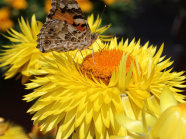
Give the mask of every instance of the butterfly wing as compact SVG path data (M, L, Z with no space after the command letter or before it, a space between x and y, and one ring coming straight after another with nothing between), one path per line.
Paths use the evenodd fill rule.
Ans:
M47 17L47 21L48 20L52 19L53 15L55 15L55 12L58 10L60 10L61 13L70 13L74 15L78 15L80 18L85 20L85 16L83 14L81 9L76 1L77 0L52 0L51 4L51 8Z
M37 47L40 51L44 52L57 51L59 52L64 51L69 51L77 49L83 49L91 45L91 33L90 28L79 6L75 0L52 0L52 4L51 2L52 7L47 17L46 21L42 27L40 32L37 37Z

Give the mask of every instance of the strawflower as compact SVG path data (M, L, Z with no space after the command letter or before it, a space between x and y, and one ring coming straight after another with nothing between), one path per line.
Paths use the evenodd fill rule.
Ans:
M93 5L91 1L89 0L77 0L77 1L81 8L83 12L89 12L93 10Z
M34 114L33 118L34 124L38 124L43 132L46 132L56 127L58 128L56 139L68 138L71 134L73 138L108 138L113 135L120 136L126 136L128 131L117 122L118 121L116 115L132 115L134 118L138 116L145 103L146 99L154 96L158 101L164 87L169 87L171 91L181 92L181 88L186 87L182 84L184 79L183 72L171 72L173 69L165 70L173 64L169 59L165 59L165 56L161 57L163 50L163 46L156 52L157 48L152 46L148 47L148 42L142 47L139 40L137 43L133 40L129 44L127 39L123 44L122 40L118 45L116 37L111 40L110 44L105 44L98 42L93 44L94 52L92 57L90 50L81 51L83 56L79 55L74 60L74 56L70 52L62 54L53 54L54 57L44 58L43 65L43 70L48 73L47 75L38 77L30 83L26 84L26 89L34 89L33 92L25 96L24 100L28 102L36 100L35 104L28 110L29 113ZM178 101L183 102L183 96L176 93L172 93ZM35 74L42 75L43 71L36 71ZM97 43L102 48L105 48L101 50L97 49Z
M186 138L186 131L185 133L186 125L186 103L184 103L176 104L176 100L175 100L174 96L170 96L169 92L167 90L166 94L164 94L161 96L162 102L160 102L161 106L161 111L162 113L155 124L152 128L150 132L150 136L151 138L170 139L174 139L178 138L179 139ZM167 99L170 98L169 100Z
M0 11L0 30L3 31L7 31L5 30L12 28L10 27L14 27L12 26L14 25L12 20L10 18L10 12L8 8L1 8Z
M110 5L116 2L116 0L103 0L105 4Z
M0 139L29 139L29 138L26 134L22 127L19 126L11 123L10 122L6 122L2 121L0 123Z
M45 0L45 12L48 13L49 13L49 12L51 8L51 0Z
M153 107L159 110L160 114L156 115L156 110L152 109L151 110L151 114L149 114L143 111L141 116L138 120L132 119L132 118L120 115L117 115L118 119L118 121L123 127L127 128L130 133L130 137L129 135L128 138L132 138L151 139L182 139L186 138L186 131L185 133L186 125L186 103L178 103L170 90L171 89L165 88L162 93L160 97L160 105L161 106L157 107L157 102L156 98L152 97L147 100L147 107L150 103L151 106L154 105ZM118 139L121 137L113 136L112 139Z
M56 129L51 130L51 131L46 134L43 134L40 130L40 129L37 125L33 125L31 132L27 135L32 139L47 138L55 138L56 130Z
M38 60L39 60L41 55L45 55L47 54L43 54L36 48L37 42L36 44L37 36L41 28L42 24L42 23L36 21L35 15L33 15L32 18L31 22L31 26L30 27L28 20L26 23L22 17L20 22L19 20L19 24L21 31L20 33L14 30L15 29L9 29L11 30L7 33L11 36L4 36L9 39L13 44L5 46L1 46L6 49L2 51L4 52L2 54L1 52L0 63L0 67L5 67L7 70L5 74L4 73L5 79L7 79L11 78L17 74L23 75L22 76L22 83L26 82L27 80L31 75L30 70L37 69L41 68L40 67L40 63L39 65Z
M92 11L93 7L93 5L91 1L89 0L77 0L78 3L83 12L88 12ZM46 0L45 3L45 10L47 14L51 8L51 0Z
M111 5L117 2L121 2L128 3L131 1L129 0L103 0L105 4L110 5Z
M22 10L26 8L27 7L27 3L26 0L4 0L7 2L14 8L18 10Z

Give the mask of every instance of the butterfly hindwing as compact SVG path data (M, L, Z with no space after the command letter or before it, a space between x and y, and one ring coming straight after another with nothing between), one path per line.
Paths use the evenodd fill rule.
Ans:
M55 51L62 52L74 50L82 47L82 45L86 46L87 42L86 41L87 37L86 33L88 32L84 31L82 32L74 28L70 25L63 21L59 20L49 20L51 21L47 21L43 26L40 32L40 34L38 34L38 38L37 42L38 44L37 48L41 49L40 50L40 51L45 52Z

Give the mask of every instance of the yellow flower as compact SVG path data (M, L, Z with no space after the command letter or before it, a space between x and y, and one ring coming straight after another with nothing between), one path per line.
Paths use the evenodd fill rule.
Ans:
M40 138L48 138L46 137L51 138L55 138L56 130L56 129L51 130L51 131L46 134L43 134L40 130L40 128L36 125L35 124L32 128L32 130L28 135L31 139Z
M115 3L116 2L122 2L129 3L131 1L129 0L103 0L105 4L110 5Z
M150 132L150 136L153 138L168 139L182 139L186 138L186 131L185 133L186 125L186 103L183 103L177 104L175 98L169 94L168 93L170 92L166 92L167 94L162 95L161 98L161 111L162 113L155 124L153 126ZM167 100L170 99L169 101Z
M51 8L51 0L45 0L45 12L48 13L49 13L49 12Z
M10 3L11 6L16 9L21 10L25 9L27 7L27 3L26 0L4 0L9 3Z
M0 11L0 19L2 20L6 20L4 19L10 18L10 12L8 8L1 8Z
M34 124L38 124L41 128L42 131L46 132L57 126L58 126L57 139L67 138L72 134L73 138L108 138L113 135L122 136L126 136L127 134L126 129L121 126L117 121L116 115L131 115L133 111L133 116L137 117L147 98L155 96L158 100L164 87L168 87L173 91L182 91L178 88L186 87L182 84L184 79L183 72L176 73L165 69L171 66L172 62L169 61L169 59L165 60L165 57L161 57L163 45L156 54L156 47L152 46L148 47L148 43L141 47L140 42L135 43L134 39L129 45L128 40L123 44L122 40L118 45L116 37L105 47L104 43L98 42L93 44L94 52L93 57L88 50L82 51L82 56L79 54L72 64L73 57L70 52L63 54L53 54L54 58L50 57L45 59L43 63L43 70L48 73L48 75L34 79L31 83L26 84L27 89L35 89L33 93L26 95L24 99L29 102L37 99L36 103L28 110L29 113L34 114L32 120L34 120ZM173 93L178 101L183 101L183 96L176 93ZM97 49L98 45L106 48L102 51ZM37 70L36 75L42 75L42 72L38 71Z
M35 16L32 16L31 27L28 22L26 24L23 18L21 18L21 21L19 21L20 28L22 32L20 33L14 30L15 29L9 29L11 30L7 32L11 35L9 36L4 36L7 38L14 44L6 46L2 46L5 48L4 53L1 53L0 64L1 62L0 67L5 67L7 70L5 74L5 79L7 79L11 78L17 74L20 73L22 76L22 83L24 83L31 75L30 71L35 69L39 69L41 65L38 63L38 59L39 61L41 55L48 55L46 54L42 54L36 47L37 43L36 42L37 38L37 34L38 34L41 28L42 24L39 22L37 22Z
M77 0L77 1L81 8L83 12L89 12L93 10L93 5L91 1L89 0Z
M177 139L182 139L186 138L186 131L185 133L186 125L186 103L182 103L184 104L179 104L168 109L163 113L162 114L155 125L152 128L151 132L151 136L154 138L170 139L174 139L179 138Z
M160 107L156 106L157 102L153 100L154 98L149 99L147 105L150 101L152 102L156 102L152 104L159 109L160 113L158 116L155 115L156 111L151 110L151 115L143 111L142 118L138 120L131 119L131 118L119 115L117 115L118 119L118 121L122 126L127 128L130 133L131 133L129 137L138 138L142 138L147 139L145 138L154 139L182 139L186 138L186 131L185 133L186 125L185 123L186 119L186 103L182 103L178 104L178 103L173 95L173 93L167 88L165 88L162 93L161 97L160 98ZM112 139L117 139L120 137L114 136L113 135Z
M92 1L91 3L89 0L77 0L77 1L83 12L88 12L92 11L93 7ZM45 5L45 10L47 14L51 8L51 0L46 0Z
M4 31L4 32L11 28L11 26L12 28L14 24L12 20L10 19L6 19L8 20L0 20L0 30Z
M116 2L116 0L104 0L105 4L110 5Z
M29 139L29 138L21 127L8 122L0 122L0 139Z
M13 0L12 4L13 8L23 10L21 9L25 9L27 7L27 3L26 0Z
M10 12L8 8L3 8L1 9L0 10L0 30L5 31L13 26L13 22L10 18Z

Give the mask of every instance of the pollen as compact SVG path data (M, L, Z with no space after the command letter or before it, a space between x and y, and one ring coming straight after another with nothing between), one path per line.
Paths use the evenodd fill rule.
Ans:
M93 77L99 81L101 80L106 84L108 84L112 75L113 71L119 66L121 60L124 53L122 50L112 49L114 50L105 50L97 52L94 52L93 55L91 54L86 57L83 62L80 69L82 73L89 77L91 79ZM128 57L126 67L126 71L128 71L130 66L130 57Z

